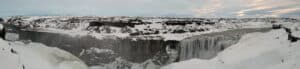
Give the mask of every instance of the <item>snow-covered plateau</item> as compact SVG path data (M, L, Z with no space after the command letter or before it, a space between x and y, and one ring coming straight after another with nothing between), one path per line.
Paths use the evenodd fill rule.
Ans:
M122 38L130 36L152 36L156 37L158 36L163 38L166 40L181 40L187 37L214 32L218 32L235 29L252 28L262 28L271 27L273 22L287 23L292 22L292 23L300 21L292 18L239 18L241 19L235 18L162 18L156 17L158 18L144 17L91 17L85 16L87 17L55 16L17 16L11 17L6 18L7 24L15 25L23 30L30 31L47 32L58 33L69 34L67 35L75 36L90 35L100 39L107 37L118 37ZM178 38L172 38L176 36Z
M300 20L293 18L183 18L161 17L109 17L87 16L16 16L12 17L8 17L0 21L0 69L300 69L300 51L296 51L300 48Z

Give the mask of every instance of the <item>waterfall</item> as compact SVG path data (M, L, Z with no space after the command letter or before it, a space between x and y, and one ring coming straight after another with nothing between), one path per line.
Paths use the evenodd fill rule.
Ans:
M157 53L162 50L164 42L162 41L164 40L141 40L133 41L130 39L119 39L119 40L115 42L113 49L116 52L121 56L127 60L135 62L139 62L140 63L146 61L148 59L152 58Z
M180 61L194 58L207 59L209 59L215 57L217 54L219 52L231 45L237 42L237 39L233 37L219 36L202 36L200 37L190 38L182 40L180 43L180 53L179 57Z

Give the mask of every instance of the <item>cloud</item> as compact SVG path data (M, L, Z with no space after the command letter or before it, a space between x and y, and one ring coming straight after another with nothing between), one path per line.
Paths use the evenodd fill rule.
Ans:
M259 16L269 15L284 16L290 16L289 12L297 15L295 16L300 16L297 12L299 12L297 8L292 11L286 12L288 8L289 9L300 7L300 0L0 0L0 16L30 15L61 15L84 16L183 16L210 17L214 16L219 17L236 17Z
M293 12L298 11L300 10L300 7L295 7L293 8L289 8L281 9L270 11L272 14L270 15L274 16L277 16L289 13Z
M283 11L287 9L291 9L293 7L300 7L300 3L299 1L289 0L253 0L253 1L249 3L249 4L244 7L248 9L243 9L239 11L236 12L237 16L241 17L244 16L253 16L253 14L249 14L249 12L265 12L262 14L260 14L258 13L254 15L267 16L278 16L282 14L283 13L274 13L275 11L273 10L280 11L282 10ZM274 12L269 12L272 11ZM288 13L290 13L289 11Z
M197 14L194 15L199 16L215 16L215 14L214 13L220 9L222 8L222 4L221 0L210 0L207 4L209 5L203 5L199 8L195 8L191 10Z

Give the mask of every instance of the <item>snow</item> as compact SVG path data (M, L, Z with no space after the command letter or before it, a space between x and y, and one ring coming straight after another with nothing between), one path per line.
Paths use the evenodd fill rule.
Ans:
M206 69L298 69L300 68L299 63L300 65L300 50L299 52L300 46L300 41L291 43L288 39L288 34L284 29L280 29L278 30L273 30L269 32L265 33L251 33L244 36L241 39L238 43L226 49L222 52L220 53L214 58L210 60L206 60L194 59L189 60L171 64L167 66L163 67L163 69L197 69L201 68Z
M15 42L10 42L0 39L0 61L1 59L0 65L0 69L23 69L21 68L28 69L87 69L87 67L81 60L69 53L60 49L53 47L48 47L42 44L37 43L33 43L25 44L22 42L17 41Z
M182 61L178 63L174 63L170 65L163 67L161 68L164 69L221 69L220 66L215 63L208 60L194 59L189 59L191 60L183 61Z
M103 33L105 29L101 29L103 27L100 27L100 29L93 28L91 30L87 30L88 24L89 26L89 21L94 21L100 18L101 17L86 17L58 16L33 16L29 17L22 17L22 20L24 27L33 27L33 28L26 29L29 30L40 32L46 32L57 33L66 34L74 37L81 36L90 35L99 39L102 39L106 37L111 37L111 36L123 38L126 37L130 37L129 32L123 33L121 31L122 28L113 27L109 27L112 31L112 33ZM269 23L265 21L261 21L257 22L253 21L244 22L242 21L237 23L233 23L229 21L225 21L218 23L214 25L201 25L191 24L184 26L167 26L163 25L164 22L171 19L157 18L151 18L149 19L145 18L141 18L141 20L146 22L150 22L152 24L148 24L136 25L135 27L131 28L130 27L131 31L136 32L151 33L149 34L151 35L138 35L141 36L160 36L164 38L166 39L164 40L181 40L187 37L204 34L207 33L216 32L220 32L228 30L236 29L251 28L261 28L272 27L271 23ZM172 31L177 29L178 30L184 30L188 32L186 32L184 33L171 33ZM80 19L79 23L67 23L73 19L71 18ZM205 31L197 32L189 32L188 31L190 29L194 30L199 29L205 29ZM47 19L43 22L39 23L37 23L33 21L37 19ZM121 18L115 17L117 21L118 20L122 20L131 19L130 17L126 18ZM160 31L160 34L150 34L156 31ZM32 26L36 25L40 27L34 27ZM216 21L216 18L211 20ZM151 29L151 31L147 30L144 29ZM95 31L101 31L101 33L97 32ZM175 38L173 37L179 37L177 38L173 39ZM166 32L167 33L162 33L162 32ZM177 20L181 20L183 19L179 19ZM231 21L235 21L234 19Z
M107 53L114 54L114 51L113 51L109 49L100 49L95 47L91 47L88 51L87 49L86 51L88 54L93 52L98 53Z
M300 23L289 23L285 24L282 24L284 28L286 28L290 29L292 33L291 34L292 36L300 38Z
M0 25L0 29L1 31L4 27L1 23Z

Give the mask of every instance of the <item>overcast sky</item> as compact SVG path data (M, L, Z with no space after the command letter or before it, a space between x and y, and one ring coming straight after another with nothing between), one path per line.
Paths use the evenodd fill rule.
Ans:
M259 17L263 16L278 17L300 17L300 0L0 0L0 16L14 16L18 15L35 16L44 16L48 15L53 16L177 16L200 17Z

